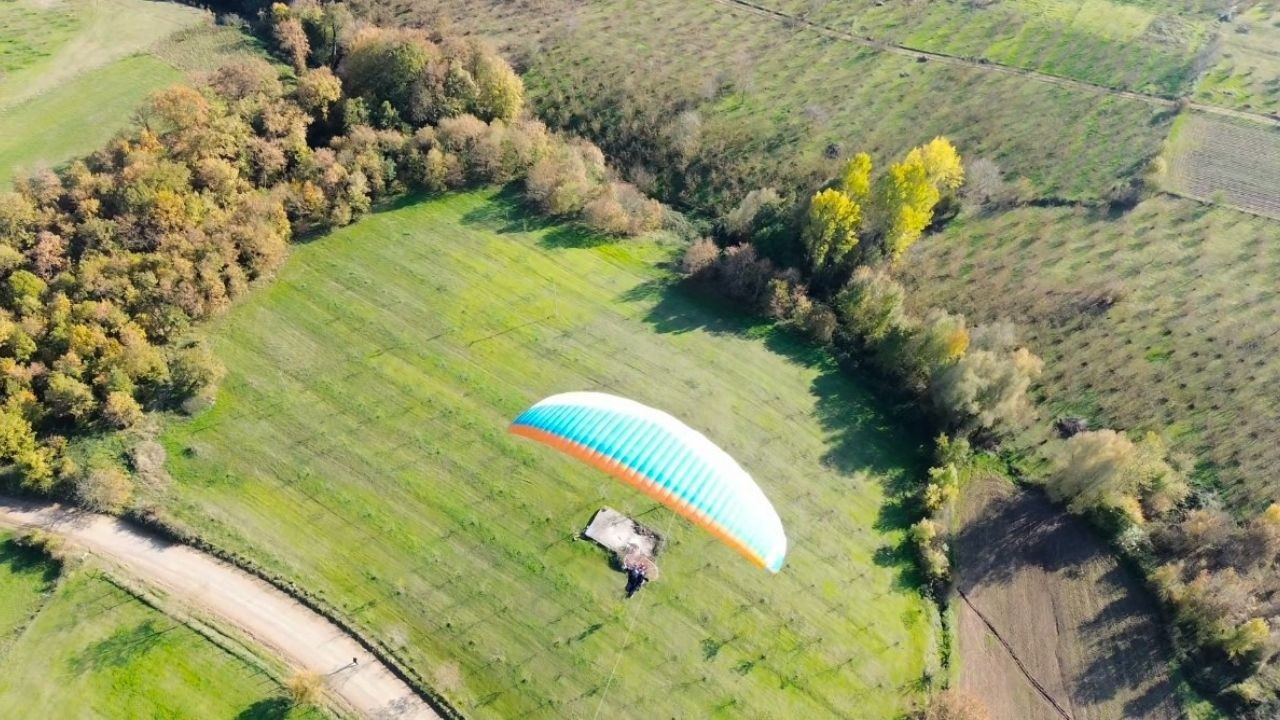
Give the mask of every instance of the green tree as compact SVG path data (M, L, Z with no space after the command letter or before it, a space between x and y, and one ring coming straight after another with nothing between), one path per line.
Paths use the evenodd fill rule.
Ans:
M87 419L96 410L97 402L90 387L79 380L63 373L57 372L49 376L44 396L45 401L49 408L55 415L80 421Z
M522 81L505 60L488 51L477 52L472 70L476 89L474 104L470 111L478 117L487 121L498 119L509 121L515 119L520 113L523 106L524 92Z
M903 325L905 318L903 307L905 296L904 287L883 271L864 266L858 266L845 287L836 297L835 305L846 328L868 343L875 344L884 339L892 330Z
M363 98L369 107L378 107L384 100L390 103L402 117L412 117L413 88L422 78L429 64L439 56L439 50L417 31L368 28L359 34L347 56L339 67L339 75L349 96Z

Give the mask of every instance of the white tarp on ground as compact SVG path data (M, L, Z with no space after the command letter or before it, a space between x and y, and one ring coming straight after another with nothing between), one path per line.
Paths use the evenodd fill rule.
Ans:
M657 548L658 539L655 535L628 517L606 506L598 511L585 531L585 536L617 554L620 559L637 553L648 558L653 558Z

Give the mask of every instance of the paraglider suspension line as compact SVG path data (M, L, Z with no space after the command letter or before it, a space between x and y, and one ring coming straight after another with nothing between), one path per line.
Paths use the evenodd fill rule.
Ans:
M636 604L635 608L630 617L625 635L614 664L606 681L598 704L591 720L598 720L603 708L613 681L630 644L635 626L642 609L644 600L643 595ZM663 533L663 537L670 537L671 525L675 516L675 512L669 512L666 526Z

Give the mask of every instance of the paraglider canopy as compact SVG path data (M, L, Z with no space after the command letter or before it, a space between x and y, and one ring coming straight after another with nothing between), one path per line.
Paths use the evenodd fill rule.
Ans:
M704 436L668 414L629 399L598 392L572 392L547 397L520 414L511 425L510 432L541 442L598 468L630 484L700 526L760 566L774 573L782 568L786 552L786 537L779 517L759 486L730 456Z

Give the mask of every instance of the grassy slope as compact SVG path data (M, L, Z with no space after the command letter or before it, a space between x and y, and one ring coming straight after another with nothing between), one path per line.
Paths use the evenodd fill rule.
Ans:
M0 187L6 186L19 169L45 167L94 151L131 122L133 109L152 91L179 82L186 73L209 69L256 49L243 35L229 28L214 28L209 18L193 8L170 3L141 0L66 0L48 5L18 0L0 6L0 135Z
M77 570L59 579L57 570L37 556L12 544L6 535L0 534L0 689L0 717L94 718L104 720L142 718L228 718L249 719L320 718L319 712L290 711L276 683L253 666L223 650L190 629L161 614L109 582L87 571Z
M79 75L151 47L159 40L180 29L200 23L205 16L193 8L173 3L144 0L55 0L48 2L33 0L13 0L0 7L0 48L15 48L1 60L4 74L0 79L0 108L9 107L51 90Z
M917 470L916 439L875 404L863 388L780 336L673 291L655 265L673 249L643 240L581 248L593 239L525 217L506 200L476 192L386 211L296 250L276 282L256 293L213 328L214 346L230 370L214 410L171 427L164 438L176 482L169 506L179 518L220 544L251 554L343 608L365 631L388 641L472 717L584 717L603 702L609 717L895 717L912 699L934 652L930 605L911 588L910 563L899 549L903 518L885 489ZM568 389L603 389L668 408L719 441L757 477L780 510L793 548L783 573L768 577L705 534L599 473L504 432L511 417L541 396ZM602 550L575 537L602 504L618 508L669 534L662 579L629 603Z
M182 78L181 73L155 57L142 55L123 59L76 77L50 92L0 112L0 184L6 185L19 169L53 166L70 157L85 155L99 148L130 121L130 112L155 89L175 83Z

